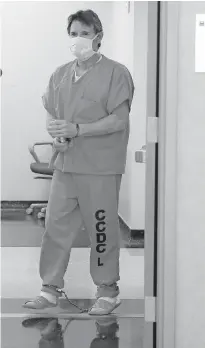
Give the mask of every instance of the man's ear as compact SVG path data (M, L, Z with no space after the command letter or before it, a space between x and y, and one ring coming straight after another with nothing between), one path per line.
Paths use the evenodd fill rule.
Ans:
M99 32L101 33L98 33L98 42L101 43L104 33L103 32Z

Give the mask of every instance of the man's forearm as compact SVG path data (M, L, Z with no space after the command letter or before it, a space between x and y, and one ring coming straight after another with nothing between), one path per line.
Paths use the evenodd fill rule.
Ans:
M127 101L125 101L114 110L113 113L102 119L96 122L91 123L87 124L80 124L80 131L79 135L85 136L89 136L102 135L114 133L122 130L125 129L129 121L129 107Z
M124 129L126 125L126 124L125 120L120 120L116 115L112 114L96 122L87 124L81 124L79 125L80 129L80 131L79 135L86 136L104 135L120 131Z
M47 112L46 123L46 129L48 130L49 123L53 120L55 120L55 119L52 115ZM52 136L52 138L56 138L54 137Z

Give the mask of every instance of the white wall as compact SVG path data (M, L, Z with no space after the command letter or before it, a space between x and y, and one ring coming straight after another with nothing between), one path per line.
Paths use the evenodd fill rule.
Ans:
M114 1L113 24L113 36L115 39L115 45L113 45L112 58L119 61L127 66L133 76L135 87L135 93L130 117L131 123L131 132L128 147L128 151L126 173L123 177L120 195L119 214L131 229L144 229L145 197L145 165L135 163L135 151L141 148L146 142L146 81L147 47L147 2L131 2L130 13L125 2Z
M135 152L140 149L144 145L146 144L146 114L147 92L147 72L148 32L148 2L144 1L136 1L134 4L134 59L133 68L134 66L133 74L135 86L135 93L132 110L131 121L131 134L129 146L131 157L131 168L132 172L131 183L131 217L129 225L131 229L144 229L145 225L145 164L135 162Z
M145 165L135 163L135 151L145 144L146 112L146 65L147 43L147 2L132 2L129 14L127 3L123 1L81 2L14 2L4 3L1 9L2 31L2 64L3 69L2 86L2 188L1 200L46 200L48 196L50 181L40 180L34 180L29 167L32 159L28 151L28 145L38 141L51 140L45 129L45 119L46 113L42 105L41 96L45 89L50 75L56 67L72 59L67 44L66 21L69 14L79 9L91 8L98 13L104 28L104 37L102 45L102 52L109 57L126 65L133 76L136 88L131 115L131 132L128 151L126 174L123 178L120 199L119 213L131 229L144 229L144 214L145 204L144 200L145 176ZM45 149L41 151L42 158L48 158L50 153Z
M178 72L179 76L178 115L178 177L177 218L177 243L176 247L177 257L177 295L176 318L176 348L205 348L205 333L204 329L205 321L205 73L194 73L195 24L195 14L205 13L205 2L180 2L179 27L179 68Z
M1 101L2 107L1 111L2 127L2 150L1 163L2 185L1 200L43 200L48 198L49 184L46 180L34 180L29 167L32 159L28 151L28 145L38 141L51 140L45 129L45 121L46 113L42 105L41 96L47 85L49 77L56 67L72 59L67 44L67 36L66 27L68 15L79 9L85 9L90 8L97 12L103 24L105 33L102 52L108 56L113 44L110 37L112 22L112 2L84 2L59 2L10 2L1 4L1 24L2 28L1 47L3 75L1 79ZM41 152L48 158L47 150Z
M132 2L130 9L130 12L128 12L128 8L125 1L115 1L113 7L113 20L112 36L114 40L115 44L113 45L110 57L115 60L125 65L133 76L133 66L134 58L133 60L134 50L134 6ZM130 226L131 216L131 187L132 183L131 180L132 174L131 172L132 152L128 144L128 151L126 169L126 174L123 176L120 193L119 210L120 215L126 223ZM132 119L132 112L130 116Z

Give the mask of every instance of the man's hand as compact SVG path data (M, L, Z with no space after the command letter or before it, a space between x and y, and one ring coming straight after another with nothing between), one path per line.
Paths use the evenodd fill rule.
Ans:
M48 133L54 138L58 138L62 137L67 138L72 138L76 136L77 132L75 124L73 124L67 121L63 120L51 120L53 121L49 122L47 129Z
M54 147L57 151L62 153L66 152L69 148L69 143L66 141L65 143L61 143L58 138L55 138L53 143Z

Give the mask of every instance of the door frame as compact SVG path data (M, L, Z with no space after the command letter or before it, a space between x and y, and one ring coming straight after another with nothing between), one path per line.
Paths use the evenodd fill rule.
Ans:
M160 114L159 113L159 79L160 37L160 2L156 1L148 1L148 6L147 17L148 21L147 42L147 54L146 95L146 171L145 216L145 238L144 261L144 290L145 304L144 341L143 348L156 348L157 319L156 314L157 286L157 258L158 222L158 146L158 127Z
M157 348L175 348L176 310L176 227L177 187L177 133L178 99L178 65L179 43L179 18L180 2L161 2L160 35L160 78L159 101L159 118L158 139L159 143L158 188L158 232L157 291L156 320L157 322Z
M164 2L160 3L160 15L156 22L156 2L148 2L148 37L147 86L147 136L146 159L146 202L145 225L145 315L144 348L175 348L176 310L176 218L177 196L177 135L178 89L178 65L179 43L179 18L180 2ZM156 23L159 29L158 65L156 59L156 34L157 30ZM154 136L157 127L157 141ZM155 318L152 316L155 309ZM151 128L151 140L149 133ZM156 74L156 65L158 69Z

